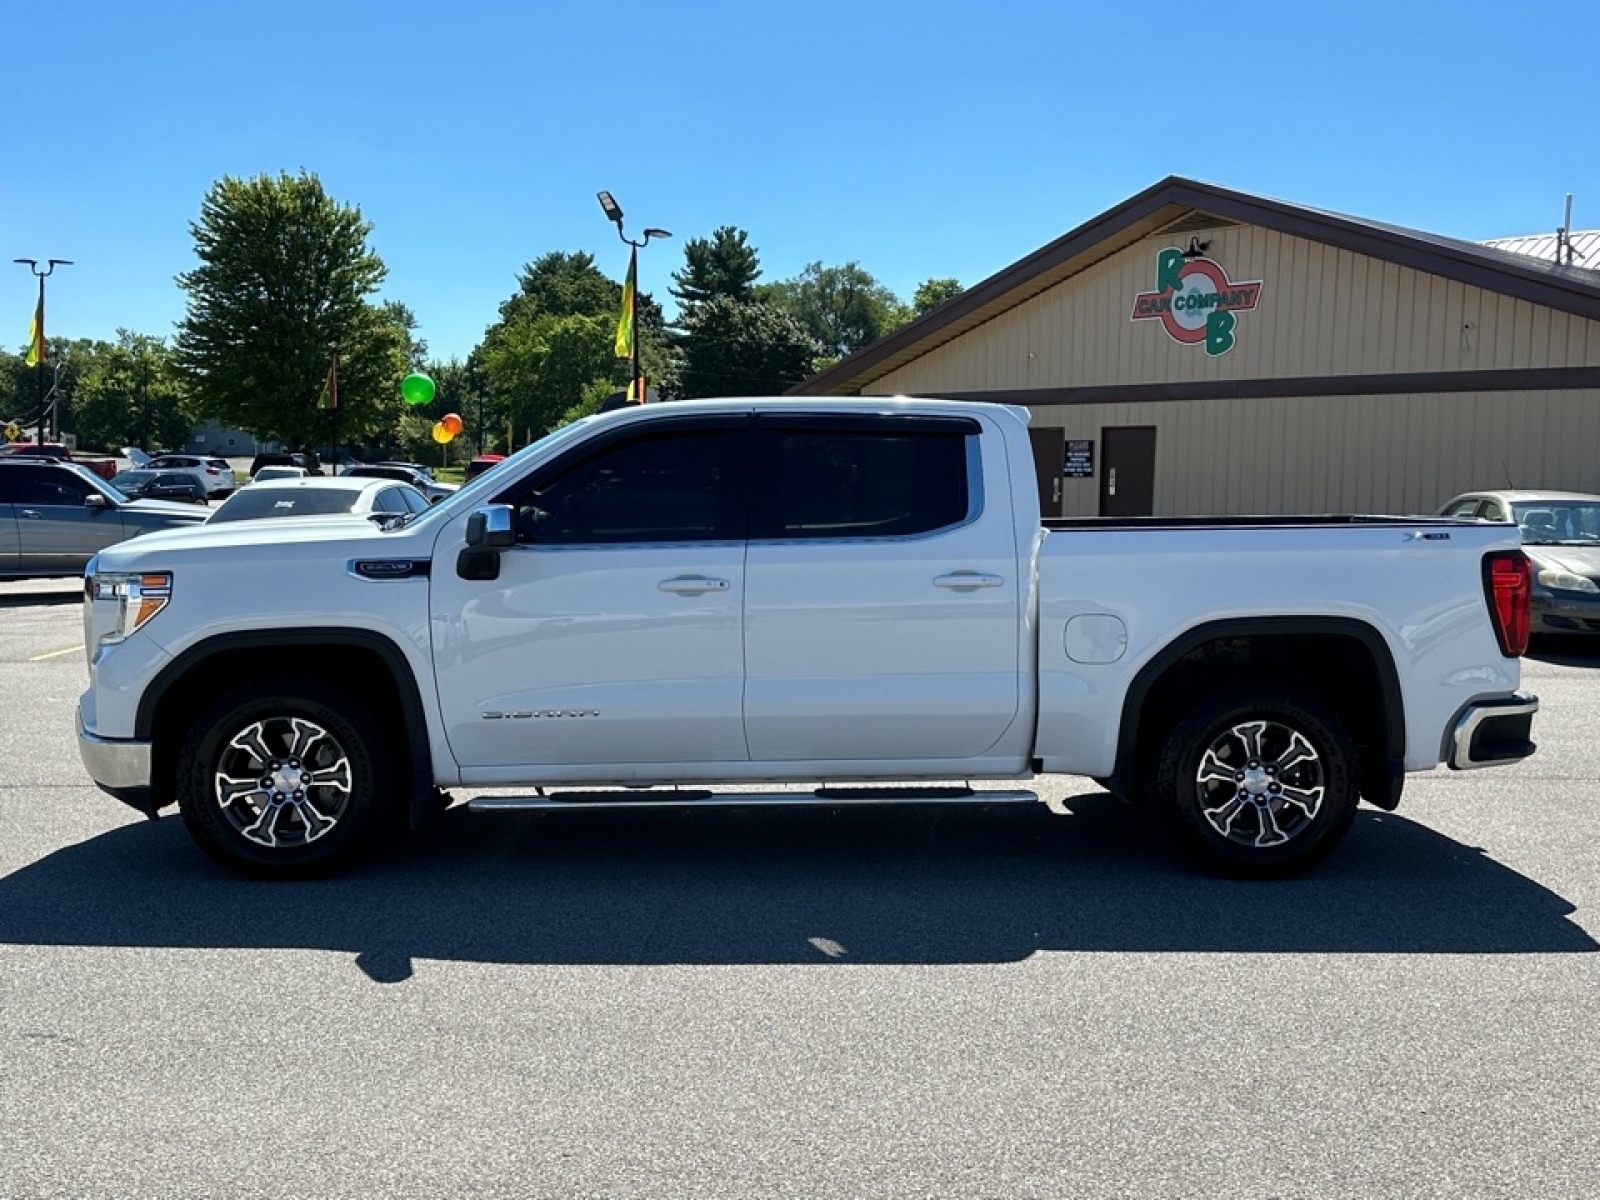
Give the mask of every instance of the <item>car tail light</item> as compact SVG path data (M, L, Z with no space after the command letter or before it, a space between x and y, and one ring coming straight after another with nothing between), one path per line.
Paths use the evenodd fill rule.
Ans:
M219 475L221 472L219 468L212 466L207 466L205 469L207 474L212 475Z
M1509 657L1519 657L1525 653L1528 645L1530 624L1531 562L1521 550L1488 553L1483 560L1484 590L1496 636L1503 654Z

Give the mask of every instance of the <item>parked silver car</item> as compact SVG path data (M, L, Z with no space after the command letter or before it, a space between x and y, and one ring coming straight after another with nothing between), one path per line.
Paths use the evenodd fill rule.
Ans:
M1515 521L1521 529L1524 550L1531 562L1530 629L1534 635L1600 634L1600 495L1555 491L1515 490L1491 490L1458 495L1439 511L1443 516L1490 521Z
M0 578L50 577L81 574L90 558L105 547L150 530L200 524L206 519L208 510L195 504L156 500L134 500L80 466L71 463L11 458L0 460Z

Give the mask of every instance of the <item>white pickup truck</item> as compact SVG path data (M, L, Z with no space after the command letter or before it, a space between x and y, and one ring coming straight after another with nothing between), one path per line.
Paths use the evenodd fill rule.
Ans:
M588 418L554 432L424 513L381 523L354 518L278 518L148 535L103 551L86 571L85 632L90 681L77 710L82 759L99 786L152 816L175 801L192 835L213 858L246 875L280 877L327 873L373 843L393 816L418 827L459 787L492 789L472 809L592 806L1034 802L1033 791L983 786L1049 772L1089 776L1117 795L1159 807L1182 842L1214 870L1259 877L1293 874L1322 859L1348 832L1359 798L1394 809L1405 772L1482 766L1526 757L1537 699L1518 690L1528 626L1529 574L1516 526L1390 517L1041 521L1025 410L926 400L732 399L655 405Z

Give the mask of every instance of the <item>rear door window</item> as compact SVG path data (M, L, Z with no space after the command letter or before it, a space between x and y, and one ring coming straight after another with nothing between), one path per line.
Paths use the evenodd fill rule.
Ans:
M761 431L762 459L753 503L757 517L750 536L765 539L889 538L923 535L965 523L974 508L968 461L969 438L976 437L977 425L967 421L896 418L842 422L836 427L784 427L777 418Z

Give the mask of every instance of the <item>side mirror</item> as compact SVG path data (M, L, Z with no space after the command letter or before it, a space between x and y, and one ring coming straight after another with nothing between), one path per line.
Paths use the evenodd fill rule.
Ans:
M465 536L467 545L475 549L495 553L511 548L515 543L515 532L513 524L513 509L508 505L490 505L475 510L468 519Z
M86 507L92 510L104 509L110 507L110 501L101 493L92 491L86 494L84 502Z

